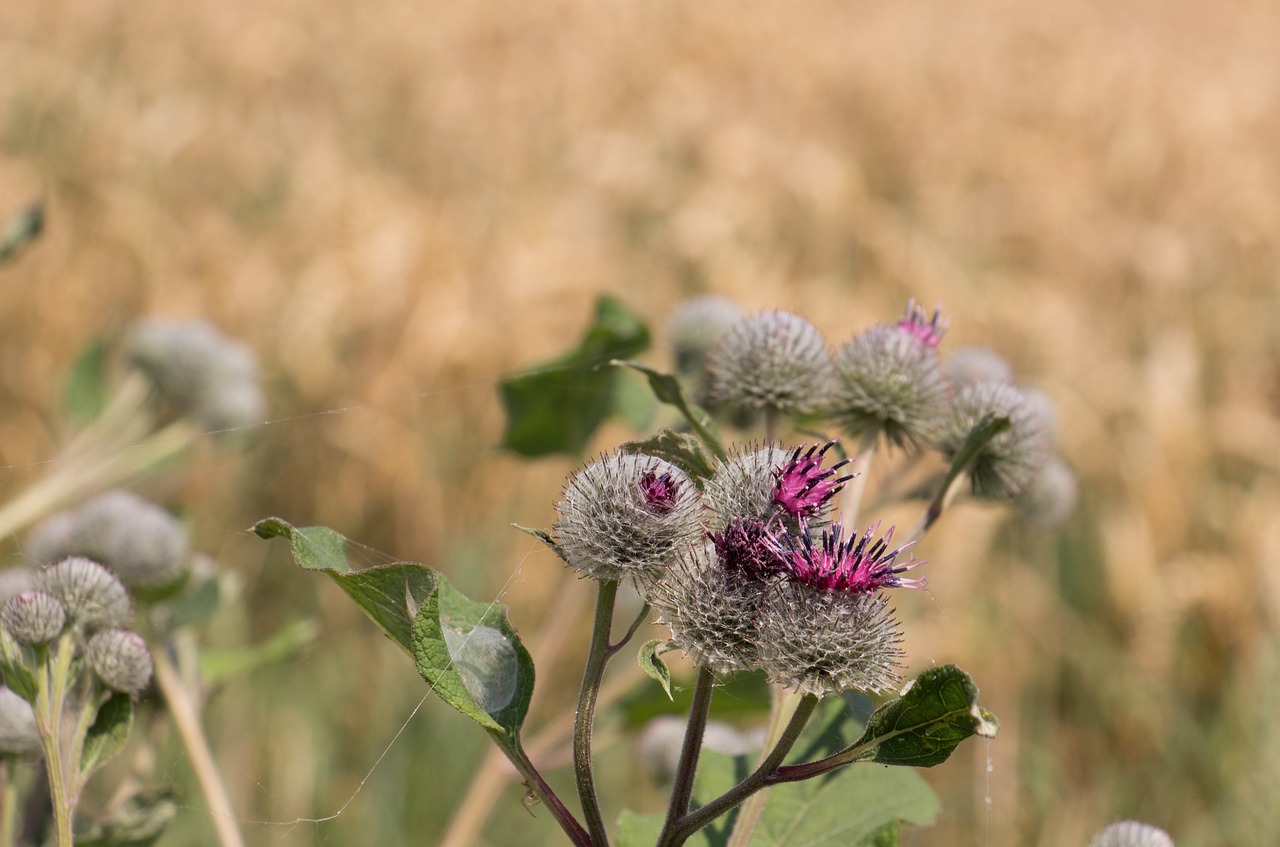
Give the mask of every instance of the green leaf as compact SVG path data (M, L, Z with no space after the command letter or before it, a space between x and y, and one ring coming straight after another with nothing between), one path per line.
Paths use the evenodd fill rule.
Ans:
M854 746L874 745L859 760L885 764L930 767L945 761L959 743L974 734L993 738L998 728L997 719L977 704L978 688L968 674L952 664L927 670L905 687L900 697L889 701L871 715L864 733Z
M62 407L69 421L79 424L94 420L102 411L106 404L107 396L106 365L108 357L108 346L100 339L89 344L81 353L72 366L62 393Z
M28 702L35 705L38 694L38 682L30 667L31 663L30 648L24 648L15 641L4 628L0 627L0 674L5 685Z
M554 539L549 533L544 530L528 527L518 524L513 523L512 526L518 530L535 538L541 541L553 552L564 561L566 559Z
M125 800L114 812L109 820L95 823L76 833L75 842L78 847L146 847L156 842L176 815L178 808L176 790L170 786L162 786L142 790Z
M646 376L653 394L659 401L675 407L685 418L703 443L718 456L724 457L725 453L717 426L709 414L703 409L689 402L685 396L680 380L675 376L658 371L640 362L627 360L618 360L611 363L616 366L632 368Z
M614 359L634 356L648 348L650 341L648 328L618 300L604 295L597 301L595 319L575 349L558 358L535 367L526 373L504 379L499 386L500 398L507 416L507 428L501 445L529 458L558 453L580 455L601 423L616 410L616 391L619 374L607 364Z
M230 679L245 676L262 667L284 661L296 655L319 635L319 626L314 620L299 620L283 627L269 638L242 649L220 650L207 648L202 651L200 657L201 678L210 685L216 685Z
M81 775L87 775L100 767L120 752L127 740L133 717L132 701L129 695L121 692L115 692L99 709L85 739L79 769Z
M735 723L759 722L767 719L770 707L770 689L762 674L742 672L730 675L717 685L716 694L711 707L711 719ZM686 715L692 703L693 679L673 680L672 693L670 698L657 687L645 685L636 687L622 698L614 711L621 716L622 725L629 730L637 730L657 716L676 714Z
M660 683L668 698L673 701L670 670L660 657L661 653L676 649L672 642L659 639L654 639L644 643L638 652L637 659L640 666L646 675Z
M227 574L216 572L191 576L178 593L162 602L156 616L161 619L165 630L169 632L187 626L201 626L211 621L221 605L224 595L228 593L224 587L223 580L231 578Z
M268 518L255 525L252 530L262 538L283 537L290 539L295 561L303 568L325 572L345 591L377 626L405 651L412 654L412 636L413 620L422 604L436 589L436 574L428 567L415 563L401 563L353 571L347 563L345 556L345 539L333 530L323 527L295 528L279 518Z
M626 453L656 456L672 463L688 474L699 487L714 474L715 469L713 461L708 457L701 444L695 437L686 433L680 433L670 429L664 429L648 439L626 442L619 448Z
M412 653L419 672L435 692L451 706L489 730L515 743L530 702L534 683L534 663L507 618L506 608L498 603L475 603L455 590L443 577L438 577L436 590L426 597L413 624Z

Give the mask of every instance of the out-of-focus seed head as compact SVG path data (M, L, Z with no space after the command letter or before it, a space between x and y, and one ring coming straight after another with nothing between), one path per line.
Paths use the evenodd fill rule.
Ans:
M1089 847L1175 847L1173 839L1163 830L1148 824L1131 820L1111 824L1096 834Z
M1014 381L1014 372L1012 366L1000 355L985 347L974 346L953 350L944 360L943 365L944 373L951 383L958 388L970 384L981 382L999 382L1010 383Z
M153 665L149 649L144 640L138 634L124 629L111 628L98 631L90 638L86 647L86 656L95 673L106 687L137 697L149 684L153 671Z
M810 529L805 527L798 542L787 537L788 549L778 549L782 567L789 580L821 590L854 593L870 593L886 588L923 587L925 579L906 578L901 575L925 562L913 559L905 552L914 545L914 541L895 547L891 546L894 529L890 528L882 538L877 539L878 524L869 527L860 538L855 534L846 540L842 538L843 528L837 523L823 532L815 545Z
M939 432L936 445L948 459L954 459L971 432L989 416L1007 417L1011 426L990 439L972 463L969 472L973 494L979 498L1008 501L1018 496L1034 479L1050 456L1051 438L1039 413L1025 399L1021 389L1005 383L982 382L963 387L953 399L951 414Z
M805 452L803 444L795 448L789 456L785 464L776 470L773 503L792 518L810 520L821 517L827 509L831 501L856 474L852 474L836 477L836 473L848 464L849 460L842 460L824 470L822 465L826 452L837 443L832 441L819 447L816 443Z
M878 324L858 334L834 354L834 367L836 376L830 414L849 434L859 436L878 434L899 447L913 447L930 437L943 414L949 389L940 367L936 349L916 334L897 325Z
M717 403L735 409L772 409L784 413L809 413L824 407L830 395L832 374L830 359L821 333L807 320L791 312L772 311L747 316L734 325L710 354L708 368L711 375L710 397Z
M183 525L166 510L127 491L117 490L106 492L78 509L53 516L36 529L28 543L28 554L37 561L50 562L74 555L93 559L111 568L129 588L144 590L157 590L167 588L179 582L187 573L189 557L187 533Z
M146 374L159 391L183 413L191 416L212 432L231 429L262 421L265 408L256 359L251 350L226 336L208 322L155 319L139 324L126 346L129 362Z
M743 311L737 303L725 297L713 295L706 295L689 299L679 306L670 318L667 329L668 337L673 349L677 371L683 375L694 375L704 370L708 356L728 330L743 317Z
M84 557L70 557L42 570L37 577L37 588L60 601L71 624L88 630L121 626L127 622L131 614L131 600L124 586L112 572L98 563Z
M41 755L43 750L34 712L30 703L8 688L0 685L0 757L6 756L27 758Z
M1046 391L1033 386L1020 386L1024 401L1032 415L1040 422L1040 426L1050 440L1056 440L1059 426L1059 417L1056 403Z
M878 692L901 684L901 633L883 594L824 590L795 581L775 581L760 610L757 634L759 649L758 663L770 681L803 693L824 696L850 690Z
M709 509L714 516L713 525L723 527L736 520L751 519L767 520L778 511L774 501L778 473L787 463L791 453L775 443L739 452L719 462L712 477L705 483L704 496Z
M949 326L949 321L943 318L940 306L936 307L931 318L924 308L911 299L908 303L903 316L897 326L931 348L936 348Z
M694 482L676 465L649 455L614 453L583 468L573 475L557 508L559 519L554 528L559 550L569 565L584 575L601 580L633 579L639 588L658 578L674 559L676 552L703 536L701 503Z
M17 594L34 588L36 579L36 572L24 567L16 567L0 571L0 604L4 603L11 597Z
M637 744L638 759L647 774L658 783L669 782L676 774L686 729L686 720L673 715L663 715L649 721L638 737ZM763 747L764 731L763 727L744 731L724 722L712 720L707 723L703 736L703 749L731 756L745 755L759 751Z
M44 592L31 590L22 592L10 598L0 609L0 624L18 643L30 646L43 645L57 638L65 626L67 617L64 608L57 598Z
M758 611L768 589L769 583L727 570L719 559L714 545L705 542L688 547L647 598L657 613L658 620L670 629L673 641L690 659L719 673L726 673L750 667L756 657L758 640L756 626Z
M1059 526L1072 514L1078 501L1079 489L1075 474L1060 458L1054 456L1049 459L1028 486L1021 491L1014 500L1015 505L1024 518L1035 526L1046 528Z

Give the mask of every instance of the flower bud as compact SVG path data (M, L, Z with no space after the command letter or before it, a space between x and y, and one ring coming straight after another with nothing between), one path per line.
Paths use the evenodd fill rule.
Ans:
M153 670L153 665L149 649L144 640L136 633L124 629L111 628L98 631L90 638L86 647L86 656L96 675L107 687L136 697L149 684Z
M1111 824L1096 834L1089 847L1174 847L1174 842L1168 834L1159 828L1137 821L1128 820Z
M708 366L711 376L710 396L715 402L733 409L771 409L785 413L808 413L824 407L830 394L832 377L831 364L822 335L811 323L798 315L783 311L771 311L748 316L737 323L728 331L710 355Z
M1022 515L1033 525L1044 528L1056 527L1064 522L1074 510L1079 497L1079 488L1074 472L1059 458L1055 456L1049 459L1029 485L1016 496L1014 504Z
M790 452L775 443L740 452L718 462L713 475L705 484L704 496L709 509L715 517L713 524L722 528L735 520L753 519L766 520L776 513L775 494L779 472L787 463Z
M860 333L836 352L833 359L836 376L830 414L849 434L857 436L879 434L899 447L914 446L932 434L944 412L948 389L934 346L911 326L878 324Z
M61 603L50 594L34 590L20 593L6 601L0 611L0 624L18 643L28 646L43 645L57 638L66 624L66 613Z
M994 382L983 382L963 387L953 400L951 414L939 431L937 447L949 459L954 459L974 429L991 415L1009 419L1009 427L989 440L970 465L969 472L973 494L982 499L1010 500L1024 490L1035 478L1049 457L1051 438L1040 413L1026 400L1021 390L1009 384Z
M694 482L676 466L660 458L641 454L614 453L586 466L573 475L557 508L560 517L554 529L560 553L569 565L590 578L604 580L633 579L640 588L658 578L673 560L676 552L702 536L701 503Z
M710 294L690 299L681 304L669 319L667 334L673 349L677 372L683 375L693 375L703 371L710 353L721 339L743 316L741 306L727 298Z
M112 569L129 588L140 590L160 590L176 584L186 575L189 555L187 533L183 525L166 510L127 491L115 490L103 494L78 509L56 515L37 527L28 543L28 554L38 561L48 562L74 555L93 559Z
M81 557L71 557L44 569L37 577L37 587L60 601L70 622L74 625L89 629L120 626L128 621L131 613L131 600L122 583L111 571L94 561Z
M34 712L31 704L7 687L0 686L0 756L31 757L40 755L43 749Z
M985 347L974 346L954 350L943 360L943 370L949 381L957 388L979 382L998 382L1011 383L1014 379L1013 367L1000 355Z

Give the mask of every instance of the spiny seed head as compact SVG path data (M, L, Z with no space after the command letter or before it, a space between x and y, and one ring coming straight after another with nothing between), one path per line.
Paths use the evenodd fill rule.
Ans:
M672 315L668 323L667 334L673 349L677 371L683 375L695 375L704 369L708 355L729 329L743 317L742 307L724 296L706 295L689 299L680 305Z
M137 633L117 628L99 630L90 638L86 647L86 655L89 663L98 677L107 687L135 697L143 691L151 680L153 665L149 649L144 640Z
M112 572L97 562L81 557L70 557L42 570L37 577L37 587L61 602L70 623L88 630L109 627L117 627L127 622L131 614L131 600L124 586Z
M715 519L712 525L725 526L736 520L752 518L766 521L779 511L774 501L778 472L786 465L791 452L776 444L767 444L762 447L746 448L718 462L713 475L704 485L704 498Z
M38 561L49 562L74 555L90 558L111 568L127 586L134 589L155 590L167 588L179 582L187 573L189 554L187 534L183 525L166 510L127 491L115 490L104 493L78 509L55 515L36 529L28 543L28 553Z
M1051 456L1029 485L1016 496L1014 503L1021 514L1033 525L1044 528L1055 527L1064 522L1074 510L1079 497L1079 487L1074 473L1059 457Z
M633 579L639 587L654 580L669 566L676 552L702 536L701 505L695 485L681 469L661 458L640 454L614 453L586 466L573 475L557 508L559 519L555 527L558 547L568 564L587 577L604 580Z
M1166 832L1152 825L1132 820L1127 820L1111 824L1096 834L1089 847L1175 847L1173 840Z
M890 528L883 538L876 539L878 524L869 527L860 538L855 534L846 540L842 539L843 528L836 524L822 532L816 545L809 527L805 526L798 542L788 537L785 549L779 549L779 557L788 579L820 590L853 593L871 593L886 588L923 587L925 580L906 578L902 574L925 563L903 554L916 543L912 541L895 547L891 546L894 528ZM899 556L904 556L905 561L899 562Z
M8 688L0 685L0 757L8 756L25 758L39 756L43 750L34 712L30 703Z
M913 447L931 436L944 412L948 389L935 349L912 332L896 325L878 324L858 334L835 353L834 362L836 377L830 414L850 435L880 434L899 447Z
M0 609L0 623L18 643L29 646L43 645L57 638L65 626L67 618L65 609L56 597L43 592L31 590L22 592L10 598Z
M940 429L936 443L940 451L949 459L954 459L971 432L990 416L1008 418L1010 426L989 440L971 464L969 472L973 494L978 498L1009 501L1023 491L1035 478L1050 455L1051 437L1037 411L1027 403L1021 390L1007 383L983 382L963 387L953 399L950 415Z
M957 388L973 383L989 381L1011 383L1014 379L1013 367L1001 356L988 348L977 346L954 349L944 360L943 365L944 372L949 381Z
M833 478L840 469L849 464L849 460L841 460L825 470L821 466L827 451L837 443L831 440L820 447L816 443L806 451L804 443L794 449L784 464L774 472L775 480L773 503L793 518L813 519L821 516L833 498L842 490L844 483L852 479L856 473Z
M155 319L138 325L128 343L127 354L130 363L146 374L160 392L183 413L191 416L213 432L231 429L262 421L265 408L256 358L249 348L229 338L208 322Z
M796 314L783 311L772 311L751 315L742 319L727 332L710 355L708 366L711 376L710 396L717 403L735 409L771 409L786 413L808 413L824 407L831 391L831 364L822 335L810 322Z
M931 348L936 348L949 326L949 321L943 318L940 306L936 307L931 318L923 307L919 306L913 298L908 303L903 316L898 323L898 327L916 338L922 343Z
M822 696L852 690L874 692L896 687L901 681L901 634L883 593L830 591L793 581L774 582L762 606L757 624L758 662L770 681L806 694Z
M719 673L726 673L750 667L756 658L758 640L756 630L758 611L768 589L768 583L728 571L718 557L715 545L705 542L687 547L647 597L661 622L670 629L673 641L690 659Z

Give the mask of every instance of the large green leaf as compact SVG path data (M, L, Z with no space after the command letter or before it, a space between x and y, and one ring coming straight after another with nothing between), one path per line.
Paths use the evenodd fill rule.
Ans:
M676 432L670 429L664 429L655 435L642 440L626 442L619 449L630 454L640 454L659 457L672 463L688 474L700 488L707 479L714 475L715 463L706 453L699 441L690 434Z
M347 562L345 552L345 538L338 533L325 527L296 528L279 518L268 518L256 523L252 530L262 538L283 537L289 539L296 563L305 569L325 572L339 585L379 628L411 655L413 621L425 599L435 591L437 576L429 567L415 563L400 563L354 571Z
M974 734L993 738L998 728L996 717L977 705L978 688L969 675L953 664L927 670L905 687L901 695L882 706L871 715L864 733L855 746L872 745L859 759L885 764L930 767L945 761L959 743Z
M477 604L458 592L442 577L438 577L436 590L426 597L413 625L413 655L419 672L437 694L451 706L491 731L499 733L517 743L520 727L527 712L534 685L534 667L531 657L508 620L505 607L495 602Z
M558 358L535 367L526 373L505 379L499 384L499 394L507 416L507 427L502 446L529 457L561 453L580 456L597 428L616 408L616 388L620 373L608 363L615 359L631 357L647 349L650 339L648 328L618 300L604 295L597 301L595 319L575 349Z
M79 769L80 773L86 775L101 767L123 749L129 734L133 718L133 709L130 695L116 691L98 710L93 723L90 727L84 741Z

